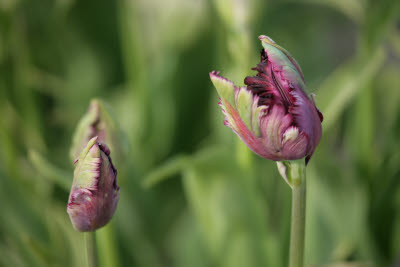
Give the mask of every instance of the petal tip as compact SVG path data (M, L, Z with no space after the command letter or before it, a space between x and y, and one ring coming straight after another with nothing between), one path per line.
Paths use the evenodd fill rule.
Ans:
M217 90L218 93L221 99L221 100L226 101L232 105L234 106L235 104L234 95L237 88L232 81L229 80L219 75L219 72L215 71L213 71L209 73L210 77L211 80Z
M219 75L219 71L212 70L214 71L209 72L210 77L220 76Z
M209 73L210 78L213 80L220 80L228 83L233 85L235 87L232 81L228 80L227 78L223 77L220 75L220 71L213 71Z
M98 138L98 136L95 136L89 140L88 145L90 142L90 144L94 143L93 144L97 142Z
M276 44L276 42L274 41L269 37L265 35L261 35L257 38L260 38L258 39L264 42L272 44Z

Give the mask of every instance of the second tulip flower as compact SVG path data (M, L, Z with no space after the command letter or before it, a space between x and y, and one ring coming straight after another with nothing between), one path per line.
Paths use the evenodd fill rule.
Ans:
M224 78L214 71L210 73L210 77L220 96L220 104L225 115L225 124L231 128L251 150L262 157L275 161L294 160L304 158L308 162L320 140L322 132L321 123L324 118L315 105L313 99L306 94L306 87L302 71L295 60L288 52L266 36L260 36L263 47L261 54L261 61L253 70L257 71L257 75L244 78L245 87L237 87L230 81Z

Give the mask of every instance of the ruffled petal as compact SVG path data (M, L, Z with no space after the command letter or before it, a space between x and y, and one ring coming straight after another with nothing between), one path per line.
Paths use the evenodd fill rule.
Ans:
M303 132L299 132L299 128L292 126L287 129L283 135L282 150L283 157L287 159L295 159L304 158L307 154L307 149L308 139L307 135Z
M273 160L282 160L283 135L287 128L291 125L292 121L291 115L286 113L285 108L281 105L274 105L270 110L267 115L261 118L261 128L262 134L261 138L264 144L270 152L274 154Z

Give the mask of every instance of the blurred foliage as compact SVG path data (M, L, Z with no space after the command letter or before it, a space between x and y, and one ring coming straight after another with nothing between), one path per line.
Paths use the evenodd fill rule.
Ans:
M98 97L109 103L128 142L126 159L118 165L121 190L120 202L112 223L97 232L101 266L171 266L184 267L285 266L287 262L290 210L290 190L277 171L275 164L253 155L223 123L216 94L207 73L215 68L239 84L258 60L260 47L257 36L264 33L289 50L301 65L311 92L317 94L317 104L325 115L323 139L308 167L308 189L306 261L309 266L397 266L400 256L400 54L400 0L343 0L339 1L309 0L296 1L226 0L127 0L111 1L41 0L0 0L0 266L83 266L83 236L73 229L65 210L73 172L69 154L74 129L92 99Z

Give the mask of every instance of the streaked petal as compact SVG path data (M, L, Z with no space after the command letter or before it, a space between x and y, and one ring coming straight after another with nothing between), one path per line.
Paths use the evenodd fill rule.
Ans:
M218 72L214 71L213 71L209 74L211 79L218 93L221 98L222 99L228 102L231 106L235 107L235 93L236 87L233 82L232 82L227 79L220 76Z
M252 118L252 108L253 100L252 102L253 97L251 92L246 89L248 88L244 87L241 87L237 90L236 95L236 107L238 111L240 117L245 124L249 129L252 129L251 116Z
M263 35L262 35L258 37L261 41L263 46L266 50L269 56L271 54L272 59L271 59L273 63L274 63L281 66L287 65L288 66L292 65L296 69L300 76L304 83L305 82L304 77L304 76L300 67L296 60L292 57L288 51L274 42L270 37Z

